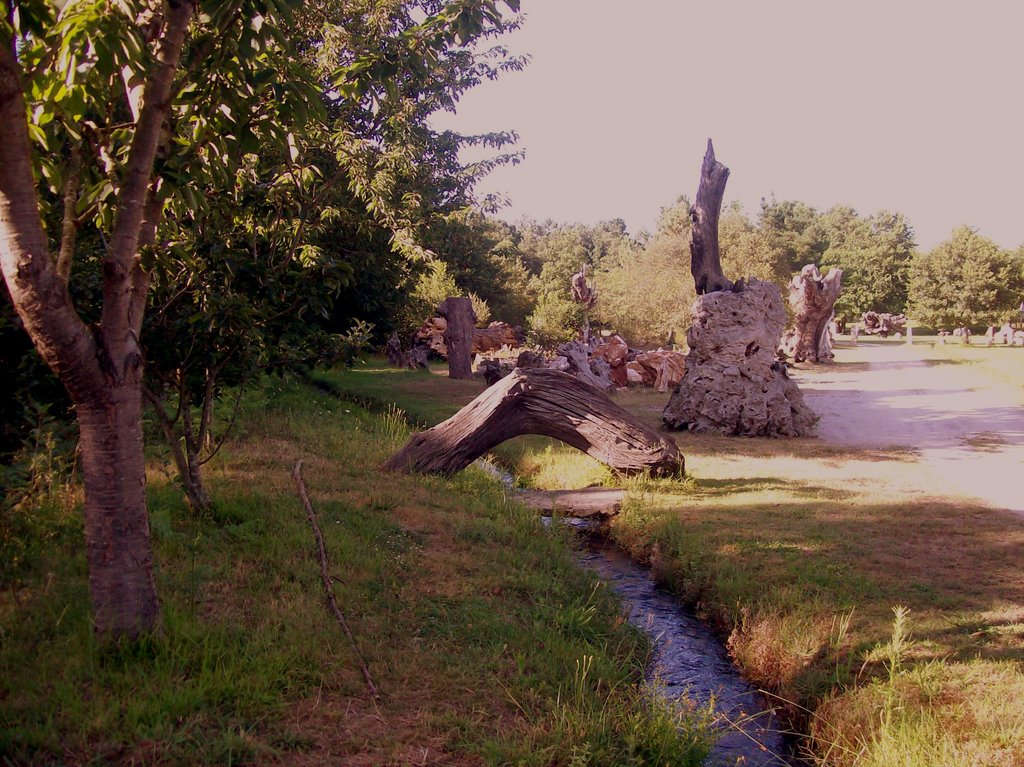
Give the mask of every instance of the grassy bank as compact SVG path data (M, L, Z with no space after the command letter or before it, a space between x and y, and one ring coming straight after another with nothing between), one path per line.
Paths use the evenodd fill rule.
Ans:
M708 747L702 714L670 711L637 686L649 650L643 637L622 623L615 600L575 565L568 542L558 531L547 532L533 515L508 502L493 479L471 470L454 479L381 476L374 468L408 433L401 419L373 414L297 382L278 383L246 396L238 435L206 469L217 510L199 519L187 511L156 446L148 473L159 590L164 607L162 631L139 642L116 647L96 646L90 633L86 579L75 489L33 499L40 511L62 521L57 535L40 529L33 562L0 594L0 764L524 764L698 764ZM312 536L289 474L300 457L336 577L334 588L383 698L376 704L367 694L352 651L324 604Z
M748 678L776 693L810 735L809 748L821 763L831 765L987 765L1024 766L1024 535L1024 518L935 492L919 481L912 450L832 448L815 440L753 440L676 434L691 476L685 481L625 481L631 493L610 531L619 543L652 564L656 574L719 629ZM508 442L499 455L533 485L552 487L615 482L602 467L571 449L540 439ZM377 397L395 402L411 412L433 411L436 420L462 405L442 395L441 376L371 369L337 376L334 384L363 392L372 379ZM988 373L1024 363L1022 350L928 346L925 358L960 360L978 369L982 388ZM654 426L666 396L634 391L617 395L618 402ZM465 401L481 387L466 383Z

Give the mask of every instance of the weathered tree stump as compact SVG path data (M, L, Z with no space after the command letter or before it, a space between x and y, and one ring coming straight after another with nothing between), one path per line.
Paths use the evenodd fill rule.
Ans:
M517 369L446 421L411 438L404 447L381 466L384 471L450 474L460 471L489 450L507 440L525 434L536 434L555 438L580 450L623 474L649 471L654 475L682 474L685 462L674 443L644 425L599 390L566 373L542 369Z
M386 345L385 353L389 362L393 367L404 368L408 366L408 358L405 352L403 351L401 342L398 333L394 332L389 339Z
M504 322L496 321L490 323L487 328L474 328L471 352L476 353L482 353L500 350L502 347L515 348L520 346L526 341L521 327L510 325Z
M797 436L809 433L816 419L806 406L797 386L774 359L786 320L780 290L774 285L754 279L732 283L722 274L718 244L718 218L729 170L715 159L712 145L709 139L695 205L691 213L691 266L698 298L694 305L684 372L661 416L664 424L670 428L703 432L712 430L732 435L765 436Z
M588 266L585 262L579 271L571 277L571 293L574 301L582 306L583 312L583 323L580 329L580 340L586 345L591 345L589 314L595 305L597 298L597 289L589 279Z
M615 386L611 379L610 368L605 361L604 367L592 365L589 347L578 341L572 341L558 346L557 353L568 360L572 372L583 381L605 391L613 390Z
M711 139L709 139L701 170L701 176L695 202L690 211L692 221L691 234L691 268L697 295L732 289L734 284L725 277L721 267L718 234L719 216L725 188L729 175L729 169L716 160Z
M842 270L834 267L824 278L814 263L803 267L799 275L795 276L790 284L789 302L794 312L794 324L782 341L782 350L796 362L810 361L815 363L830 361L834 356L831 351L831 343L829 326L835 303L840 293Z
M786 375L784 366L777 364L774 358L786 321L781 294L777 286L751 278L742 293L718 292L700 296L694 304L692 325L688 333L689 352L684 373L663 412L662 421L670 428L699 432L716 431L730 435L753 436L798 436L810 434L816 417L805 404L796 383Z
M446 320L446 326L443 337L447 352L449 371L449 377L456 379L467 379L472 377L471 360L471 351L476 318L470 297L448 297L438 305L438 314Z
M902 333L907 322L907 317L902 314L878 313L869 311L862 314L862 323L866 334L873 335L877 334L884 338L896 334Z

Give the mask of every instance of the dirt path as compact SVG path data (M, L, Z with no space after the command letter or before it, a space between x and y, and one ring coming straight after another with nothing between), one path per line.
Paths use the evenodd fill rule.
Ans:
M904 447L917 455L917 462L907 464L907 471L921 471L921 485L939 492L979 499L991 505L1024 514L1024 390L990 379L974 365L922 358L922 350L898 345L861 347L837 350L837 365L795 372L809 406L821 416L817 434L827 442L855 447Z

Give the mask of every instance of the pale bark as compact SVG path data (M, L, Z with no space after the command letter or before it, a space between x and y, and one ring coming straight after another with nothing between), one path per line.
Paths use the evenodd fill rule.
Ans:
M566 373L540 369L516 369L446 421L411 438L404 447L381 466L388 471L452 474L461 470L485 453L508 439L525 434L537 434L557 439L578 449L622 473L649 471L654 475L682 474L685 462L674 443L644 425L599 390Z
M42 224L31 163L32 151L27 131L26 106L22 89L20 66L14 54L12 37L3 33L4 27L0 26L0 262L13 305L41 356L59 377L75 401L84 401L98 396L105 386L98 362L95 339L73 309L66 285L56 272Z
M694 304L692 322L687 339L689 349L682 378L672 394L662 414L663 423L669 428L701 432L715 431L736 436L801 436L810 434L816 418L804 402L799 388L787 375L784 367L776 363L775 356L786 320L781 294L776 285L751 279L742 292L721 291L699 297Z
M824 278L815 265L810 264L803 267L799 275L795 276L789 286L789 301L794 313L793 326L783 339L782 348L795 362L826 362L832 360L831 345L826 338L835 303L840 294L842 270L834 267Z

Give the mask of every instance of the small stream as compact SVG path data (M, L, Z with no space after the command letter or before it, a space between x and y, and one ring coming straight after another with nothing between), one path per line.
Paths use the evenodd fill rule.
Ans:
M797 767L806 764L795 755L792 742L781 731L782 726L764 695L743 679L720 641L706 624L685 608L671 592L656 585L649 572L608 539L598 534L596 520L567 517L563 521L577 528L587 543L577 554L583 565L594 572L621 597L628 621L646 633L653 644L653 656L647 672L648 680L655 681L670 699L685 698L700 705L713 704L716 720L720 723L719 736L706 762L709 767ZM489 462L477 461L475 465L499 479L508 492L514 492L514 477ZM551 524L551 516L542 516L544 523Z
M649 635L654 648L653 659L646 673L649 680L657 679L665 694L672 698L683 696L702 705L713 702L716 719L721 722L719 737L710 754L707 764L749 767L779 767L801 763L793 754L792 745L779 730L781 726L764 696L742 678L719 640L703 622L683 607L672 593L656 585L647 570L635 562L622 550L601 536L588 535L588 545L578 553L582 563L601 577L622 599L629 621Z

